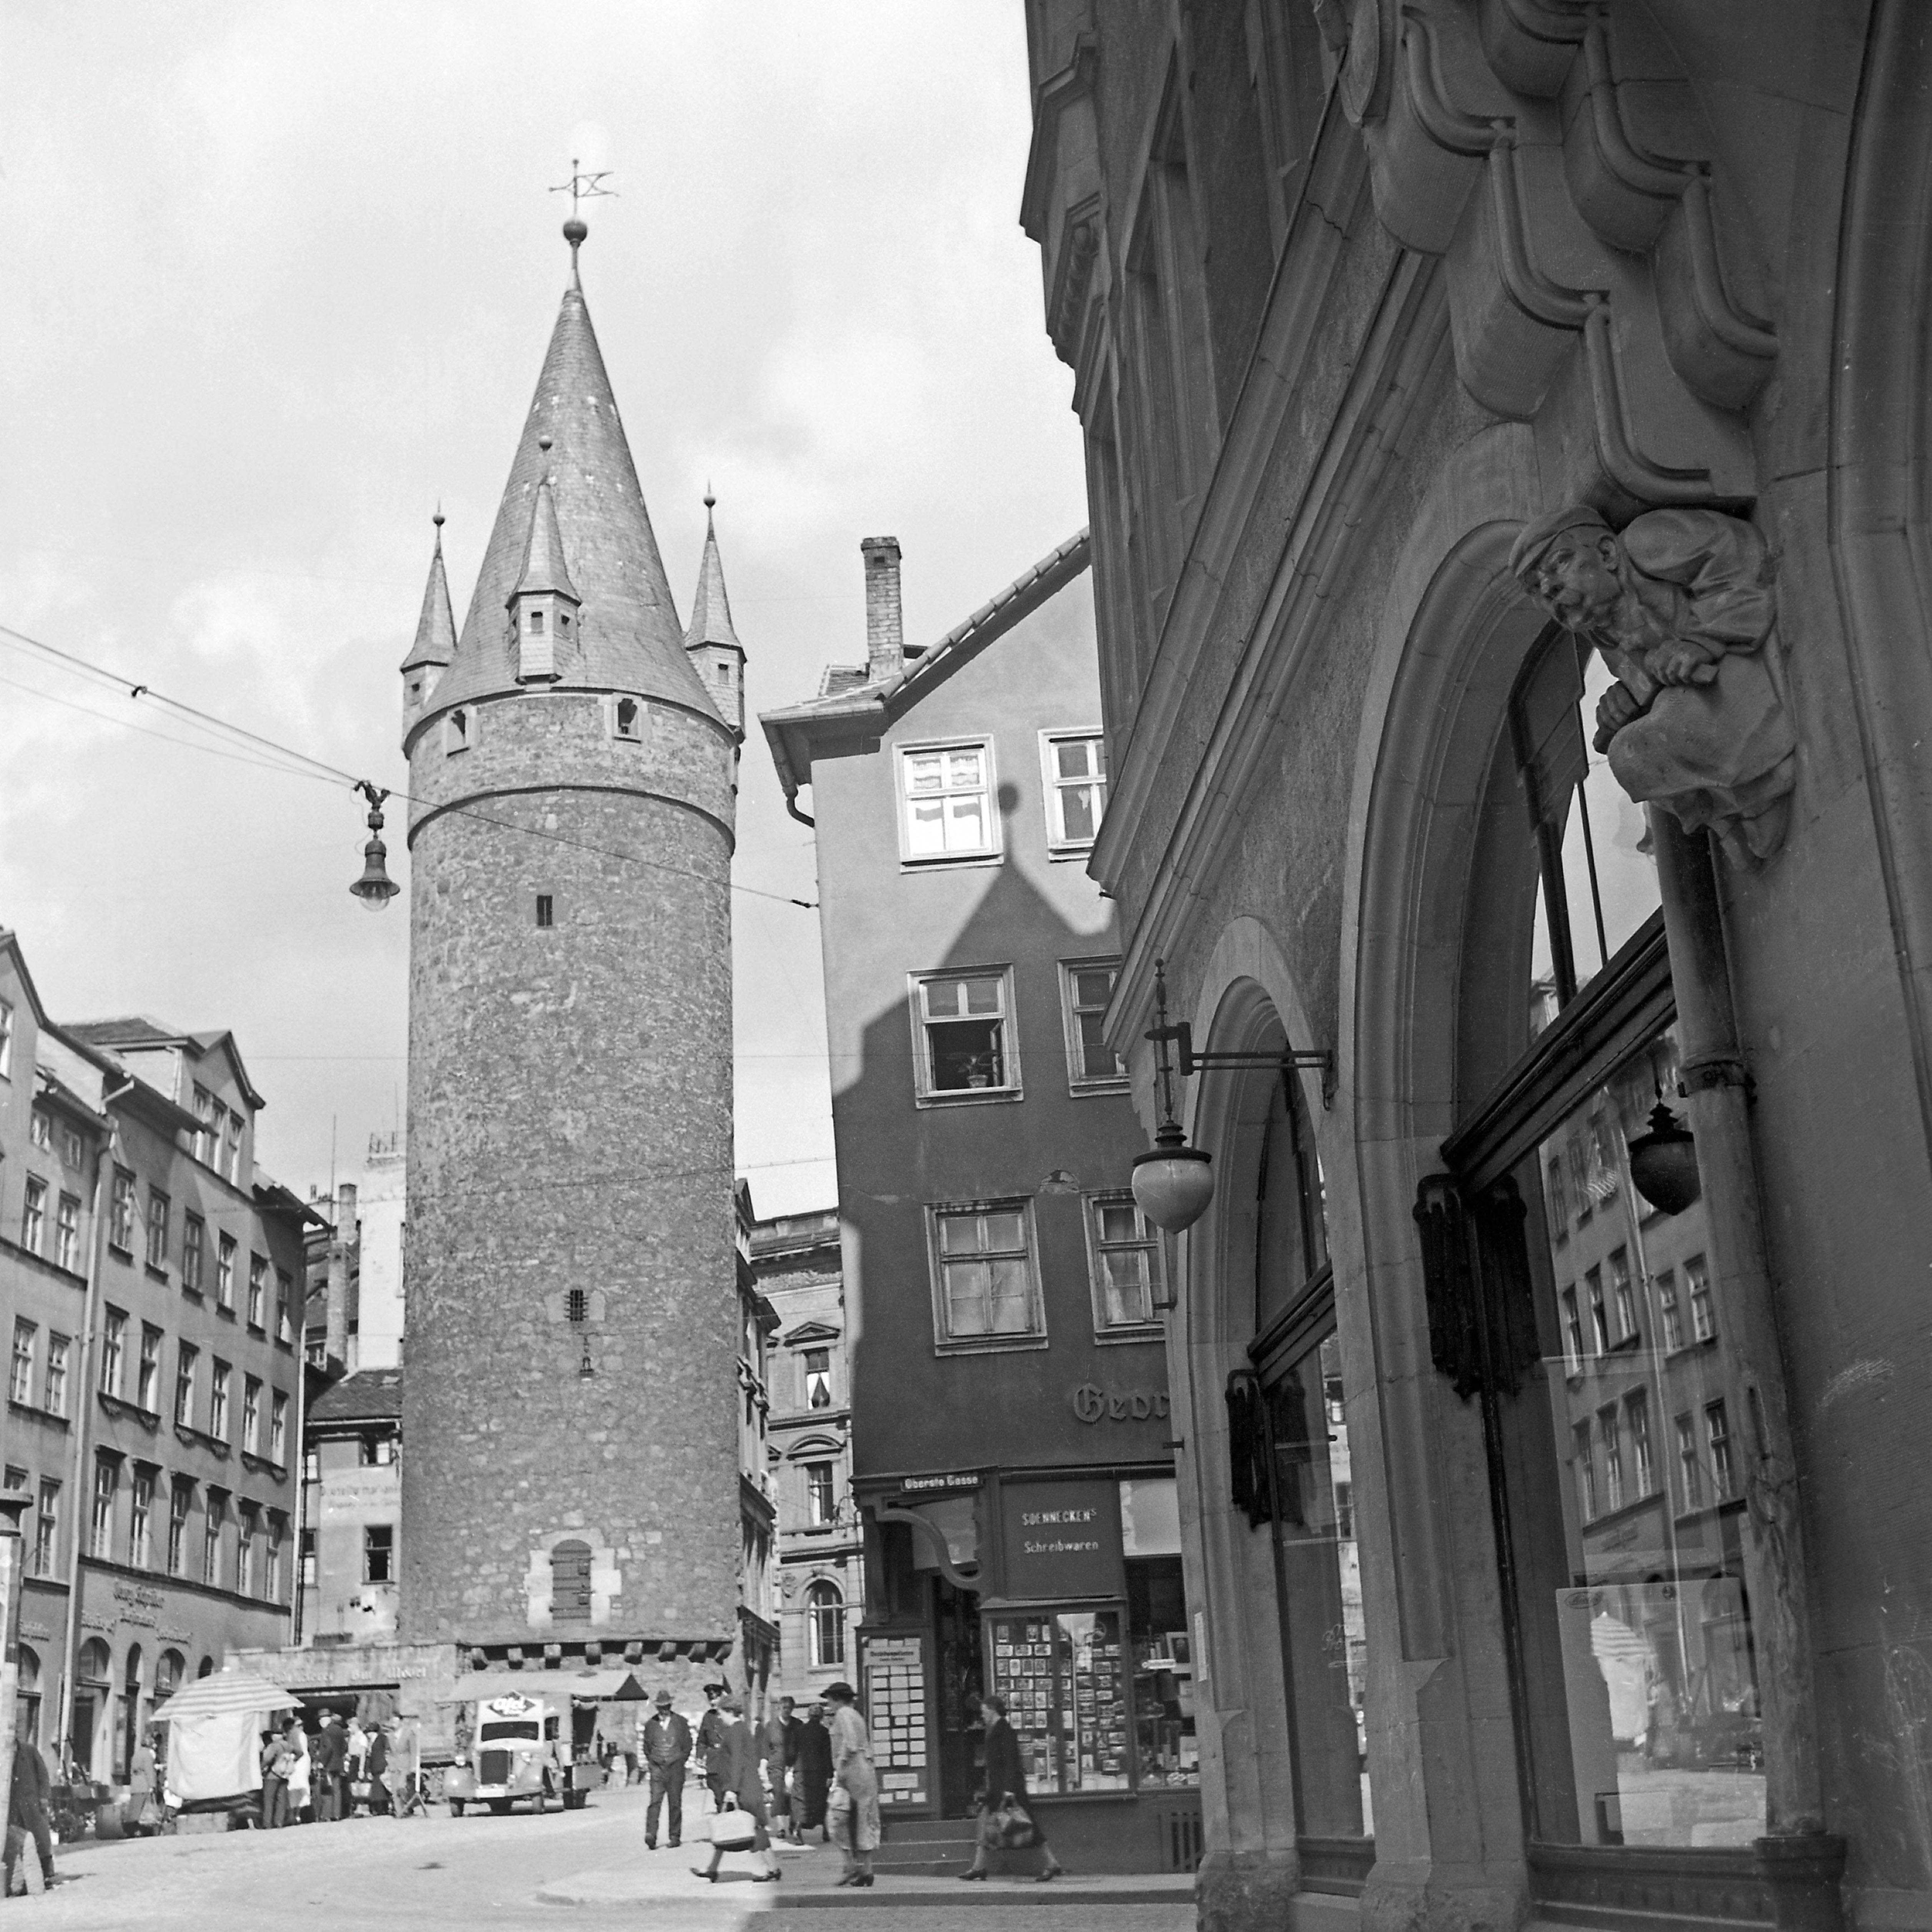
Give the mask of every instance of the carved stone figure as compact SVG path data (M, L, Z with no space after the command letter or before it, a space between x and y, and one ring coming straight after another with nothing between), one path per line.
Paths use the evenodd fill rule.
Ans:
M1750 524L1716 512L1696 508L1660 509L1637 516L1618 536L1594 509L1579 505L1540 516L1525 527L1512 550L1510 568L1531 597L1599 652L1617 679L1598 704L1594 745L1631 798L1666 808L1688 830L1711 827L1732 865L1750 869L1774 854L1784 839L1796 769L1794 730L1766 658L1776 621L1776 602L1764 540Z

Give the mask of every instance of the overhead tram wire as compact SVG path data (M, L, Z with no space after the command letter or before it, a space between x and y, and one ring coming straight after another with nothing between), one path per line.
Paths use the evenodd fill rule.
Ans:
M0 644L42 655L137 702L146 698L183 718L192 728L224 734L231 742L273 754L280 764L246 757L242 752L166 734L78 705L32 686L1 680L47 701L178 746L292 776L304 776L360 790L367 782L330 764L169 696L155 688L61 649L4 623L0 623ZM472 806L445 806L445 812L546 842L708 884L706 874L664 861L498 818ZM818 910L817 903L727 880L730 891L809 910ZM411 805L420 802L405 790L388 794Z

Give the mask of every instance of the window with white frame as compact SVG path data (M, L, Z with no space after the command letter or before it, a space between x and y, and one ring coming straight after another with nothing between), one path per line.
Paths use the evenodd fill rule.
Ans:
M246 1320L250 1328L260 1331L263 1327L269 1264L265 1256L251 1252L249 1270Z
M1075 1091L1124 1089L1126 1084L1126 1067L1104 1041L1105 1018L1118 977L1118 961L1064 961L1060 963L1063 1006L1070 1085Z
M808 1408L816 1409L833 1406L830 1348L813 1347L803 1351L802 1362L805 1400Z
M207 1492L205 1503L202 1575L203 1583L220 1588L226 1493L211 1489Z
M111 1397L118 1397L121 1394L128 1317L123 1311L110 1306L104 1310L101 1336L98 1385L100 1392Z
M98 1559L111 1559L112 1554L112 1531L118 1489L118 1460L111 1454L102 1454L98 1456L90 1526L89 1552Z
M808 1462L804 1466L808 1525L820 1528L832 1523L836 1513L835 1465L830 1460Z
M52 1125L51 1118L46 1110L37 1106L32 1109L30 1115L30 1144L35 1148L51 1153L52 1144Z
M900 757L904 851L908 860L922 860L989 856L998 851L998 818L994 811L992 746L988 741L982 740L948 746L902 748Z
M36 1324L16 1317L14 1330L9 1396L14 1402L31 1406L32 1403L35 1361L38 1349L38 1329Z
M1010 969L994 967L973 972L922 976L913 982L919 1096L922 1100L960 1096L1016 1094L1020 1084L1012 1016L1012 992Z
M288 1397L283 1391L272 1391L270 1428L268 1459L279 1466L286 1461L288 1411Z
M938 1340L942 1346L982 1346L1027 1342L1044 1343L1045 1330L1035 1264L1030 1202L1010 1200L933 1208L929 1214Z
M20 1237L20 1245L32 1255L40 1256L45 1232L47 1186L44 1180L29 1175L25 1184Z
M70 1274L80 1271L80 1204L78 1197L63 1193L59 1198L56 1222L55 1259L58 1265Z
M240 1184L242 1134L244 1124L241 1115L231 1111L226 1114L221 1172L226 1180L237 1186Z
M127 1171L117 1169L112 1183L110 1204L110 1243L115 1248L131 1256L135 1223L136 1186L134 1176Z
M158 1414L162 1331L159 1328L144 1323L141 1336L136 1398L139 1407L152 1414Z
M187 1479L176 1477L170 1486L166 1566L168 1574L178 1576L184 1574L187 1527L192 1500L192 1485Z
M211 1168L215 1166L224 1108L209 1090L197 1084L194 1088L194 1111L200 1124L194 1135L192 1144L194 1158Z
M131 1489L128 1559L131 1565L144 1569L152 1563L152 1518L154 1488L154 1472L136 1465Z
M200 1216L188 1212L184 1219L182 1285L184 1290L198 1294L202 1292L206 1235L205 1223Z
M218 1237L216 1280L216 1298L218 1306L232 1311L235 1305L235 1275L237 1244L233 1237L222 1233Z
M158 1270L165 1269L167 1256L170 1208L169 1196L151 1185L148 1190L146 1256L146 1266Z
M11 1074L14 1032L13 1006L5 1000L0 1000L0 1078L10 1078Z
M1096 733L1042 734L1042 746L1048 843L1055 850L1075 850L1090 847L1096 835L1105 807L1107 782L1104 740Z
M229 1402L231 1372L230 1365L217 1358L213 1363L211 1380L211 1401L208 1433L219 1440L227 1441L229 1432Z
M242 1419L242 1448L250 1454L259 1454L262 1384L257 1377L245 1376Z
M183 1340L178 1346L173 1419L176 1424L184 1427L193 1427L195 1418L196 1382L199 1351L195 1346Z
M49 1332L44 1405L46 1412L56 1416L65 1416L70 1340L67 1335Z
M1087 1229L1096 1330L1102 1337L1125 1333L1146 1334L1158 1321L1154 1304L1162 1278L1159 1232L1141 1212L1131 1193L1122 1191L1086 1196Z
M842 1665L844 1660L844 1600L836 1585L821 1578L808 1586L806 1596L808 1658L811 1668L825 1669Z

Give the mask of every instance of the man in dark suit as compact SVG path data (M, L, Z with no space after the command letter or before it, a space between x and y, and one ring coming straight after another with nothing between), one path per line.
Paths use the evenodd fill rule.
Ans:
M51 1888L56 1882L48 1806L51 1784L44 1760L34 1744L22 1736L16 1741L12 1770L10 1806L4 1846L4 1882L0 1890L11 1896L27 1834L34 1838L45 1886Z
M682 1796L687 1762L693 1750L693 1738L688 1722L673 1709L671 1694L662 1689L656 1695L654 1714L640 1729L640 1744L650 1780L650 1797L646 1816L646 1840L647 1850L656 1848L661 1810L668 1801L668 1844L674 1849L681 1844Z
M722 1682L703 1686L708 1707L699 1724L695 1742L706 1782L711 1792L715 1805L722 1808L722 1793L727 1787L724 1763L712 1763L723 1738L724 1718L719 1706L729 1688Z
M346 1736L338 1714L325 1711L312 1750L312 1803L317 1822L334 1821L341 1816L341 1786L346 1763Z

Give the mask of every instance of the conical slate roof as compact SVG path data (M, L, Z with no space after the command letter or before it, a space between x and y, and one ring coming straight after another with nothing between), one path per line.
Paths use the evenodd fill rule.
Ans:
M412 647L400 668L404 674L428 665L446 666L454 659L457 640L441 544L442 514L435 517L436 536L432 562Z
M561 686L612 688L710 710L710 702L682 647L682 631L622 427L582 292L574 284L566 294L479 572L453 664L435 692L436 710L488 693L518 688L505 608L523 574L540 484L549 478L561 557L581 602L576 647L560 665Z
M733 626L712 514L714 499L706 496L707 528L690 620L682 641L687 651L707 644L719 644L742 649Z
M553 492L548 479L539 482L533 505L522 572L512 595L556 592L574 599L578 596L566 564Z

